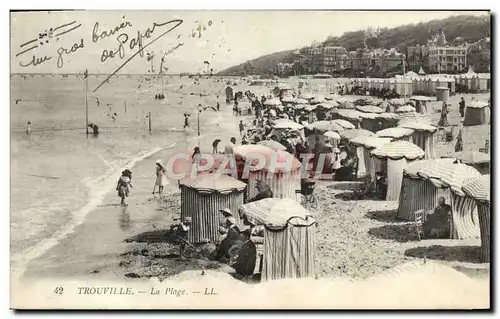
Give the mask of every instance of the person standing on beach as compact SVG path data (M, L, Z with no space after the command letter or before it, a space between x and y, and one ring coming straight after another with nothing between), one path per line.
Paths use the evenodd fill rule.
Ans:
M449 126L449 121L448 123L447 116L448 112L449 112L447 103L443 101L441 113L441 117L438 123L438 126L445 127Z
M189 130L189 118L188 114L184 114L185 119L184 120L184 129L188 128Z
M116 189L118 191L118 195L121 199L121 203L122 205L127 206L126 199L128 197L130 190L130 188L134 188L133 187L131 183L131 174L132 174L130 170L127 169L123 171L121 176L118 181Z
M218 101L216 107L217 111L220 111L220 105Z
M156 186L158 186L158 192L161 197L164 187L164 185L168 184L167 177L166 172L167 174L167 171L163 164L161 160L156 161L156 176L157 176L153 191L153 196L155 193Z
M27 122L26 133L27 135L31 134L32 130L31 126L31 122L29 121Z
M226 145L224 150L225 154L233 154L233 147L234 149L236 142L236 138L231 136L230 143Z
M239 123L240 138L244 136L245 127L243 122L241 119Z
M465 109L465 102L464 97L461 97L461 101L459 103L459 107L460 117L464 117Z

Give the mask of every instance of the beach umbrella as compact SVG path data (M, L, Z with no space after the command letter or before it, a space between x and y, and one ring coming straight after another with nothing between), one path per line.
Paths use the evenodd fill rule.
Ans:
M278 119L280 120L276 120L275 123L274 128L279 129L290 129L299 130L303 128L303 125L300 124L287 119Z
M468 196L473 198L478 201L483 202L490 202L490 194L491 188L490 175L483 175L481 176L465 180L462 186L462 191Z
M455 160L456 159L448 158L439 158L437 159L431 159L416 161L409 164L404 170L405 174L414 179L419 179L421 178L418 174L422 168L429 166L437 165L441 163L445 165L452 165Z
M262 145L270 148L274 150L278 150L285 151L286 149L286 147L280 143L276 141L272 140L264 140L257 143L258 145Z
M413 106L409 105L399 106L395 111L397 113L405 113L416 112L416 110Z
M315 106L320 107L327 110L331 109L335 106L329 103L321 103L319 104L318 104Z
M361 135L353 138L349 141L352 144L356 146L362 146L368 149L371 149L379 147L392 141L392 139L390 138L382 138L374 136L365 135Z
M324 97L318 96L319 97L315 97L308 102L311 104L317 104L325 102L325 101Z
M282 97L281 102L288 103L295 103L296 99L290 96L287 96L283 98Z
M364 113L384 113L385 111L386 110L372 105L362 105L364 106L358 105L357 107L356 105L356 110L357 110Z
M304 107L304 110L308 112L310 112L316 110L318 105L308 105Z
M295 98L295 103L298 104L309 104L308 100L307 100L303 98L297 98L296 100Z
M312 94L308 93L302 93L299 97L299 98L307 100L313 99L315 97Z
M297 104L293 106L294 108L300 110L305 108L309 106L309 104Z
M345 130L344 129L341 125L328 121L317 121L312 123L311 123L306 126L309 130L315 130L323 132L329 131L333 131L338 132Z
M233 153L237 159L245 160L250 156L254 154L268 154L268 153L273 151L272 149L263 145L248 144L246 145L239 145L234 147L233 149Z
M353 102L351 101L338 101L337 99L337 103L339 103L338 108L343 109L355 109L355 106Z
M421 101L429 101L433 100L429 97L425 96L413 96L409 98L410 100Z
M474 100L467 103L467 107L476 108L481 108L488 107L489 105L489 103L484 101Z
M269 106L277 106L281 105L281 101L279 99L273 98L271 99L269 99L264 102L264 105Z
M379 158L389 158L394 160L398 160L404 158L408 160L422 159L425 154L423 150L419 147L412 143L405 141L392 141L392 142L381 145L383 146L378 147L371 151L372 155Z
M332 120L331 122L339 125L346 129L354 129L355 127L355 125L348 121L341 119L335 119L337 120Z
M456 152L450 155L445 156L448 158L454 158L459 160L463 163L472 165L477 164L489 163L490 161L490 156L487 154L476 151L463 151L461 152Z
M359 120L363 113L353 109L338 109L331 111L336 114L337 114L341 117L351 120L355 120L355 121Z
M425 122L413 121L408 121L406 122L401 123L397 126L404 128L412 129L416 131L418 131L435 132L438 128Z
M332 131L328 131L323 134L326 138L328 138L336 140L340 140L341 138L341 137L338 132Z
M291 218L299 218L305 221L309 219L314 223L313 214L305 208L298 202L294 200L286 198L282 199L276 198L266 198L261 200L245 204L241 206L240 210L250 224L255 225L264 225L268 228L278 230L280 230L287 226L288 223Z
M400 98L397 98L389 100L389 104L390 104L394 106L401 106L405 105L405 100Z
M375 134L374 133L367 130L361 129L352 129L350 130L346 130L339 133L342 139L350 140L356 137L363 136L372 136Z
M462 190L462 186L465 180L481 176L478 170L471 166L460 163L456 163L438 162L434 165L430 166L426 166L420 169L418 173L419 176L426 179L431 179L438 180L451 189L452 191L461 196L465 195Z
M387 137L395 139L397 139L412 135L414 131L413 129L398 127L392 127L376 132L376 136L381 137Z

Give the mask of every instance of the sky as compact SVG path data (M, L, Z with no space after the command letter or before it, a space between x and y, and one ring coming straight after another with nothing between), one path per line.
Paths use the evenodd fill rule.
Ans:
M82 73L86 69L91 73L112 73L120 67L118 74L144 74L150 72L158 73L161 65L161 54L167 52L164 64L168 73L216 71L268 54L279 51L300 48L316 41L323 41L329 36L338 36L348 31L362 30L371 27L389 28L407 24L423 22L462 14L483 15L487 12L449 11L304 11L85 11L51 12L27 12L11 13L11 73ZM132 57L139 50L138 39L142 40L145 54ZM164 23L178 19L180 24L171 31L166 32L176 25ZM147 54L155 55L151 60L147 60ZM53 28L52 38L48 35ZM59 33L76 28L64 34ZM20 52L33 47L25 53Z

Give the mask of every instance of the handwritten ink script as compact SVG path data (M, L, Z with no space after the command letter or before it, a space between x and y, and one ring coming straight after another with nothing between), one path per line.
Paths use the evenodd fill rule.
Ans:
M99 22L94 22L89 43L85 37L78 36L76 40L64 41L65 45L58 45L53 55L37 55L33 50L53 43L57 44L62 36L66 36L83 25L75 20L43 31L35 38L20 45L21 50L15 57L20 57L19 64L23 68L39 66L55 59L56 68L63 68L67 57L85 49L89 45L97 45L106 43L99 55L101 63L106 63L111 60L123 60L122 64L117 68L101 83L93 91L95 92L114 75L123 68L138 55L144 58L146 49L155 42L175 30L183 23L183 19L176 19L163 22L153 22L152 25L142 30L130 31L134 25L123 16L121 23L112 28L102 28ZM158 55L151 51L146 53L146 62L151 63L151 72L156 72L152 65L157 57L161 58L159 73L161 74L168 70L166 58L184 46L183 35L178 33L175 37L177 43ZM200 39L209 26L213 25L212 20L205 24L195 20L195 26L186 37Z

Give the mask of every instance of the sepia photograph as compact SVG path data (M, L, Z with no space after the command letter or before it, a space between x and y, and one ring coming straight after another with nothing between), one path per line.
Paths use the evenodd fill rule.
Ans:
M491 310L490 277L491 248L490 195L492 56L492 19L490 11L228 10L34 10L10 11L10 309L280 309Z

